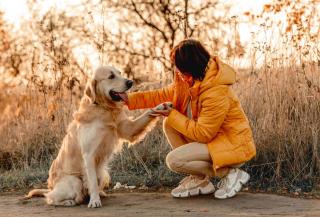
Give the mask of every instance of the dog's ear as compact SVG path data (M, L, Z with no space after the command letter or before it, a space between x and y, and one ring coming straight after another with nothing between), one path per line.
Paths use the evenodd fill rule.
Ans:
M93 79L87 83L85 91L85 95L90 99L91 103L95 103L96 99L96 89L97 81L94 79Z

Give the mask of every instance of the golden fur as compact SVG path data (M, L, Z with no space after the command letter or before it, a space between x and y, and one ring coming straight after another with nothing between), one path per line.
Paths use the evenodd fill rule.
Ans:
M116 101L112 98L110 90L121 94L131 87L132 83L128 86L128 80L120 76L119 71L112 67L107 66L97 69L92 79L88 82L84 96L81 101L80 106L68 128L67 133L63 141L57 157L53 162L49 171L48 185L48 189L35 189L29 192L27 198L44 195L48 204L55 205L71 206L82 203L85 196L90 195L90 201L88 207L100 207L101 203L100 196L106 195L102 190L109 184L110 178L107 169L107 165L113 153L121 148L122 139L134 143L143 137L156 119L147 112L134 120L128 118L122 101Z

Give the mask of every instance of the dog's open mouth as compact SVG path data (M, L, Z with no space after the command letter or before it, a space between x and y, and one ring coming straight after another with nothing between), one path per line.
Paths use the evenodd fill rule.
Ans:
M117 92L113 90L110 90L109 94L111 97L113 101L118 101L116 102L122 101L126 101L127 99L127 94L124 90L124 92Z

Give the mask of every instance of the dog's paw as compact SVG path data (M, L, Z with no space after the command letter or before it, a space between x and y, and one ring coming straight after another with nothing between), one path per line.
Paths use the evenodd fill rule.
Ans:
M155 110L165 110L166 107L171 107L172 109L173 105L172 102L166 102L162 103L153 108Z
M99 198L99 194L98 196L91 196L90 199L88 206L90 208L98 208L102 206L100 196Z
M75 200L64 200L62 203L63 206L75 206L76 204Z

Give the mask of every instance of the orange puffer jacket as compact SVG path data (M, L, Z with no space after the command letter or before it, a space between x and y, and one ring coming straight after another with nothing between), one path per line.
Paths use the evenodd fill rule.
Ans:
M133 93L129 94L128 99L128 107L130 110L134 109L151 108L163 102L173 102L174 108L167 118L167 123L182 134L190 139L198 142L207 144L213 163L215 169L246 162L256 155L256 151L250 126L245 114L237 98L230 87L236 80L236 74L233 68L232 68L215 57L210 59L206 71L205 78L201 81L196 81L191 88L188 83L183 81L177 74L175 77L175 81L169 86L165 88L157 90ZM189 119L186 115L187 105L190 99L193 119Z

